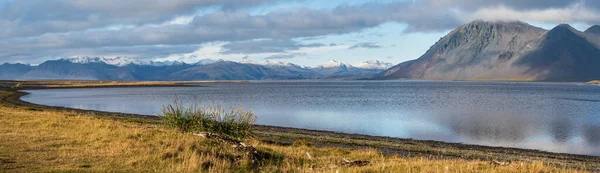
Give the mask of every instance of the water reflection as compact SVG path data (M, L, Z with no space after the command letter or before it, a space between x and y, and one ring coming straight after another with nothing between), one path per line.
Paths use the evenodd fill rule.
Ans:
M213 84L208 87L160 88L108 88L86 89L37 90L22 99L33 103L108 111L155 115L159 114L162 105L171 103L172 99L177 96L184 100L192 100L194 95L198 95L207 102L214 102L226 106L244 106L251 109L259 116L258 123L262 124L363 134L487 145L538 149L559 152L600 155L600 101L600 87L589 85L538 83L493 83L471 82L437 82L415 81L406 82L370 81L317 82L262 82L238 84Z
M563 118L558 118L551 122L550 129L550 131L555 142L564 143L568 141L572 136L573 138L573 128L572 124L569 119Z
M600 147L600 125L586 125L585 127L584 125L583 135L585 139L588 143L590 146L599 147Z

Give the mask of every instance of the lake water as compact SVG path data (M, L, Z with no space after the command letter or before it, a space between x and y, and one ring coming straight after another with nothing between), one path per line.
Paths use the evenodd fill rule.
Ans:
M251 109L258 117L258 124L292 127L374 135L486 145L536 149L557 152L596 155L600 155L600 86L575 84L545 83L457 82L417 81L258 81L246 83L219 83L185 87L113 88L28 90L32 94L22 97L24 101L40 104L85 109L153 115L159 115L162 105L170 104L176 96L185 101L191 101L195 94L206 102L212 102L227 106L243 106Z

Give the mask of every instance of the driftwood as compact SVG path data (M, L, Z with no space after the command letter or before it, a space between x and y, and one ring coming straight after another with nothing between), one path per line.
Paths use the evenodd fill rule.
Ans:
M491 164L492 164L496 166L506 166L510 164L506 162L501 162L493 160L492 159Z
M344 158L342 159L343 163L342 165L345 166L366 166L371 164L371 162L370 161L362 160L350 161Z
M237 149L236 150L245 152L245 155L250 159L251 163L255 163L258 161L260 154L256 149L255 147L247 145L241 141L237 140L224 136L207 132L203 132L201 133L194 134L194 135L202 137L209 139L213 139L221 142L231 144L233 148ZM237 161L241 161L241 157L240 159L239 157Z
M309 159L309 160L313 160L313 158L308 151L307 153L306 151L306 154Z

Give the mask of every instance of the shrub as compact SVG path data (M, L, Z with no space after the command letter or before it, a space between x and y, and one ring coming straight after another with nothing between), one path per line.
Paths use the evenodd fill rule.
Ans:
M244 138L252 135L252 128L256 118L252 112L253 111L244 111L243 107L237 108L232 107L228 110L224 109L219 105L212 104L208 105L203 105L195 99L193 104L185 106L181 101L176 98L173 103L162 107L162 115L165 125L172 128L176 128L184 132L208 132L215 133L235 138Z

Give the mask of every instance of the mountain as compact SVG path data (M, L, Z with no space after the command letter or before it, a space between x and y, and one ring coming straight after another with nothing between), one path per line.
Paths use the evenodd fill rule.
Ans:
M592 26L585 31L584 32L584 33L589 34L591 34L600 35L600 25L594 25Z
M22 76L26 73L30 71L33 67L29 65L17 63L15 64L3 63L5 64L0 65L0 80L9 80L18 78Z
M193 64L196 65L206 65L215 63L219 62L223 62L225 60L219 59L220 60L207 59L203 59L199 61Z
M354 79L371 77L374 75L379 73L392 66L391 63L387 63L379 61L374 60L355 64L356 66L339 62L334 60L330 60L330 61L311 69L321 74L326 78L331 79Z
M53 60L47 61L35 67L30 71L17 79L32 80L51 80L58 79L81 80L137 80L131 73L131 72L117 66L104 63L105 62L91 62L75 63L69 60L62 59L60 60Z
M585 35L568 25L563 24L554 28L548 32L539 40L534 44L537 48L522 56L515 64L519 66L529 69L524 75L534 76L538 79L553 81L588 81L600 78L600 70L597 69L600 67L600 49L587 39Z
M224 61L201 66L197 66L190 68L174 73L170 75L172 79L183 80L252 80L267 79L275 75L276 75L275 71L268 68L260 65L250 64L246 64L228 61Z
M158 81L181 80L277 80L300 79L344 79L361 78L381 72L390 64L377 61L370 61L359 63L357 67L335 61L313 68L302 66L288 62L270 61L259 62L251 61L236 62L221 60L204 59L192 64L176 61L165 61L161 62L149 61L140 61L135 59L119 57L114 58L96 57L79 57L75 58L66 58L47 61L37 66L32 66L20 64L6 64L0 65L0 79L12 80L16 79L27 80L53 80L57 79L74 80L149 80Z
M350 65L333 60L331 60L323 64L317 66L317 67L311 69L323 75L328 76L335 75L336 73L340 73L347 72L352 69L351 65Z
M393 65L392 63L388 63L376 60L371 60L363 62L354 64L352 66L357 68L364 69L371 69L386 70L392 67Z
M261 63L259 62L248 60L240 62L246 64L251 64L260 65L268 68L274 71L274 74L268 76L268 79L277 79L281 80L286 79L314 79L323 78L323 75L307 67L305 67L295 64L288 62L273 61L267 60Z
M104 57L74 57L76 58L71 58L63 59L61 60L69 61L76 64L81 64L102 63L117 66L123 66L131 64L145 65L149 65L151 63L139 61L134 59L123 57L106 58Z
M585 31L584 32L585 36L587 36L588 40L593 43L598 47L600 47L600 25L593 25Z
M600 55L599 46L593 43L591 34L595 29L591 30L587 33L580 32L565 24L560 25L549 31L521 22L493 22L478 20L461 26L454 30L434 44L426 53L417 59L401 63L380 74L377 78L382 79L423 79L446 80L524 80L547 81L583 81L600 78L597 68L600 64Z

